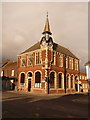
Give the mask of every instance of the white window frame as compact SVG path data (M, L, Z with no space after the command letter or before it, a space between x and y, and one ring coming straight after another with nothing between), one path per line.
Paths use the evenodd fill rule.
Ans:
M1 71L1 77L5 76L4 75L4 71Z
M59 52L59 67L63 67L63 54L60 54Z
M12 70L12 72L11 76L14 76L15 74L15 70Z
M68 68L68 57L66 57L66 68Z
M41 51L37 51L36 53L35 51L35 65L40 65L41 63ZM37 61L37 57L39 57L39 60L37 64ZM39 56L37 55L39 52Z

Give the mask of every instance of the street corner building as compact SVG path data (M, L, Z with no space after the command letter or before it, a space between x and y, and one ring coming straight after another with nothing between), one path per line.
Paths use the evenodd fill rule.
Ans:
M19 91L29 91L35 93L51 94L64 93L71 93L80 92L80 86L81 83L79 79L80 75L79 60L70 50L54 42L52 36L52 31L51 33L48 16L47 14L46 21L42 35L42 36L41 40L32 46L28 49L23 52L19 55L18 56L18 63L17 61L18 67L18 87Z

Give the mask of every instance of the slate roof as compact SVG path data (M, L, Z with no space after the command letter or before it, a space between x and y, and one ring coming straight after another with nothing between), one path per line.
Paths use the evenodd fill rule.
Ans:
M85 62L85 66L88 65L90 65L90 61L89 60L86 64Z
M71 57L79 59L71 52L71 51L64 47L58 44L54 43L53 44L53 48L54 50L59 52L63 54L66 54L67 56L71 56ZM25 53L39 49L40 49L40 42L38 42L31 47L20 54L20 55L24 53Z
M12 69L13 68L17 68L17 62L15 61L16 62L10 61L8 61L5 65L1 66L6 69L11 68Z

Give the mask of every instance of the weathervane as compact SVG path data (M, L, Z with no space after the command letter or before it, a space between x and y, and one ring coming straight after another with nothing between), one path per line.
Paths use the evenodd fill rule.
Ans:
M47 19L48 17L48 11L47 13Z

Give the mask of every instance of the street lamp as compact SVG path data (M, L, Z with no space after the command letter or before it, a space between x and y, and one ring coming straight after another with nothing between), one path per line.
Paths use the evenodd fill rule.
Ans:
M64 84L65 94L67 92L66 89L66 55L65 53L64 60Z
M50 81L49 76L46 76L45 82L47 82L47 92L49 95L49 83ZM48 69L46 69L46 70L48 74Z

